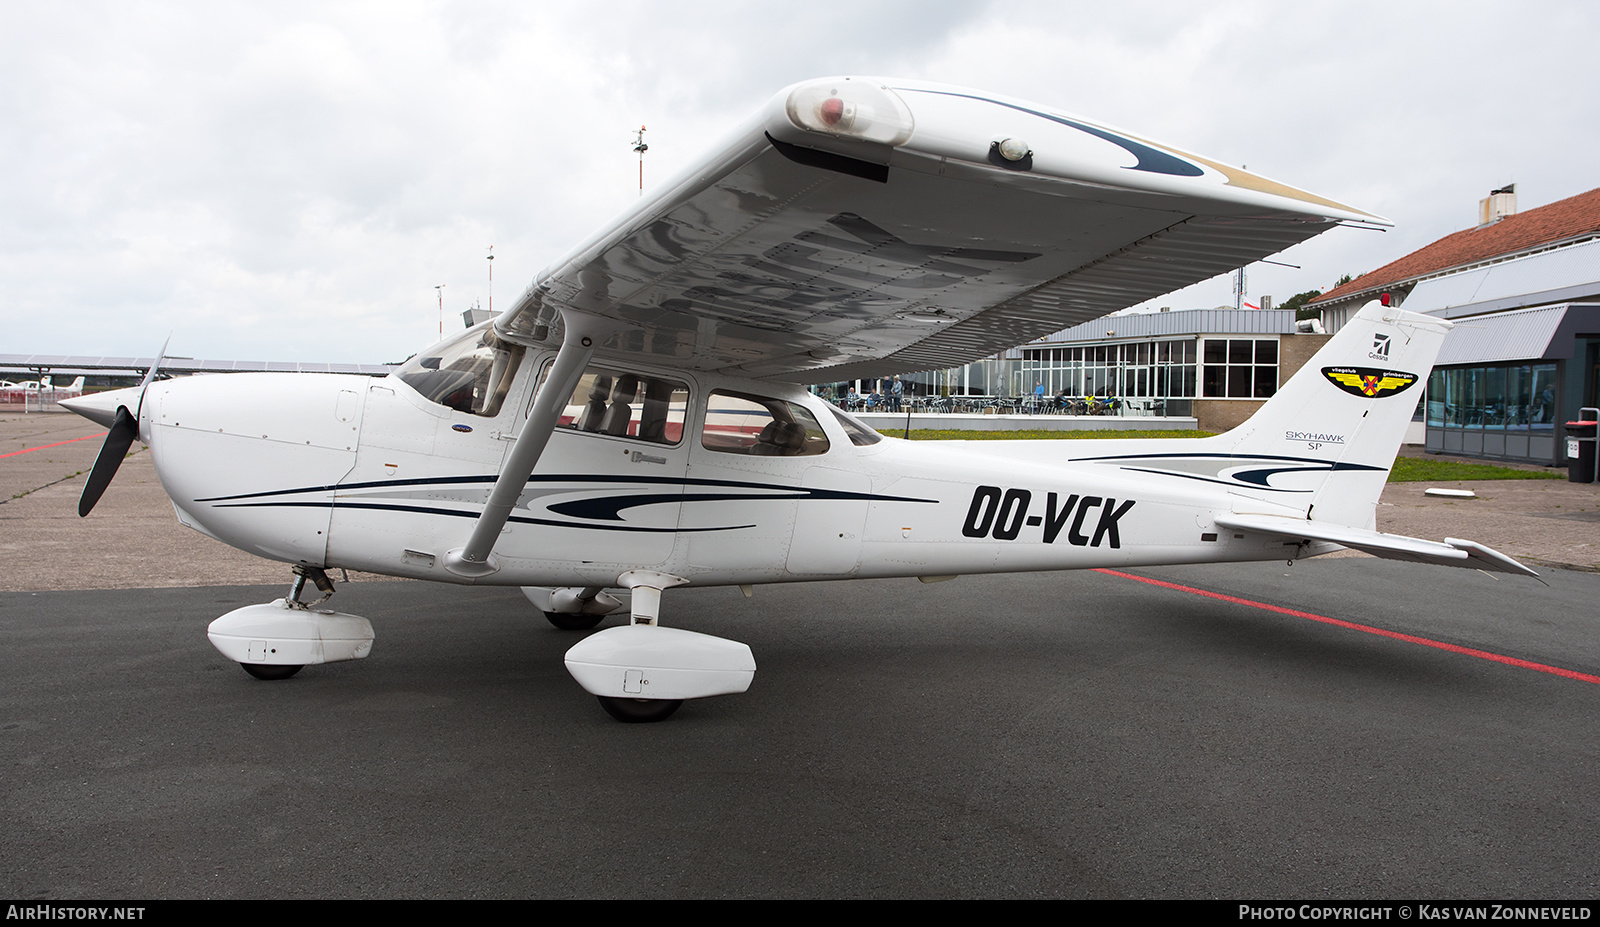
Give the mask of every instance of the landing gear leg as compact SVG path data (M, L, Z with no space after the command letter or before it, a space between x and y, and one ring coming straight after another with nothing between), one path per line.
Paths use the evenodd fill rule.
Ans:
M630 626L657 626L662 589L686 583L682 578L652 571L638 570L622 574L619 578L632 592ZM600 704L614 719L626 723L651 723L665 720L681 707L683 699L666 699L632 698L597 695Z
M331 580L321 568L296 564L291 568L295 576L290 592L285 601L287 607L305 610L327 601L335 593L335 588ZM303 603L299 600L308 579L324 594L311 603Z

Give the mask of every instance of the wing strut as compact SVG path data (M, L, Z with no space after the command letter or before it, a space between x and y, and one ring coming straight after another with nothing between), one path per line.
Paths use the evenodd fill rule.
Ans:
M450 550L444 557L444 567L457 575L476 578L491 574L500 569L492 556L493 548L558 422L559 414L578 383L597 345L611 330L611 324L595 317L563 311L565 333L553 366L511 451L465 546Z

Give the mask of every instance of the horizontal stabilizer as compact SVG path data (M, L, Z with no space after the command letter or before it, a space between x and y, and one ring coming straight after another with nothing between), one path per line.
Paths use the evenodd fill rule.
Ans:
M1268 534L1292 540L1321 541L1334 543L1384 558L1517 574L1537 577L1538 573L1506 555L1475 542L1451 538L1438 542L1331 524L1267 515L1228 514L1215 518L1216 525L1233 530Z

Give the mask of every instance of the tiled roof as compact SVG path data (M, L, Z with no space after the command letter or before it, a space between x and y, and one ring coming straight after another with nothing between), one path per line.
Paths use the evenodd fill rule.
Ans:
M1508 217L1490 225L1456 232L1402 258L1333 289L1310 302L1321 303L1391 284L1395 284L1452 268L1471 264L1600 231L1600 188Z

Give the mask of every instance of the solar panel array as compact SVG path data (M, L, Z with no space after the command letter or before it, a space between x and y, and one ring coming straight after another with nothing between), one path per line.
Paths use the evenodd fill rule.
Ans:
M159 369L163 372L174 374L253 372L284 372L350 374L384 376L396 369L394 365L343 363L213 360L178 357L162 358ZM154 358L107 356L24 354L0 354L0 371L46 371L56 375L71 375L105 373L143 374L149 367Z

